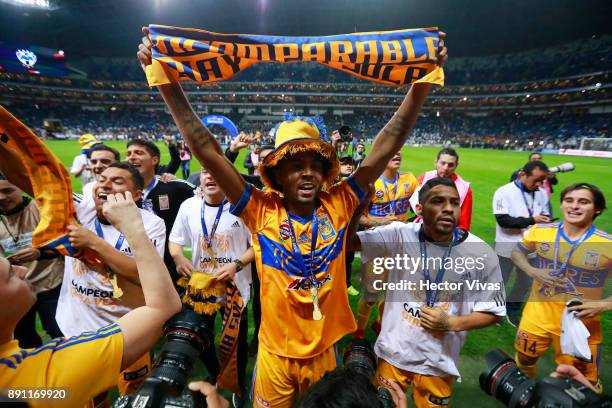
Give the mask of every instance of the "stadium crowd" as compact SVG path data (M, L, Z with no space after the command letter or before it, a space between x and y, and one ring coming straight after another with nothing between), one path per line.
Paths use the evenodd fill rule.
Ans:
M534 140L542 147L575 146L582 136L609 137L610 116L562 111L537 116L512 112L481 115L436 113L435 106L419 116L432 84L414 83L403 97L387 103L400 106L393 112L372 111L328 116L328 122L338 124L327 142L319 120L292 111L270 132L272 118L237 117L243 133L222 147L200 118L197 105L226 100L227 95L190 96L193 107L179 83L156 88L174 123L159 124L165 111L123 107L91 111L57 103L37 106L17 102L8 106L12 114L40 133L42 121L61 117L63 133L78 135L82 150L71 171L83 180L84 195L70 194L55 157L38 143L38 137L1 110L0 244L4 253L0 263L0 389L35 387L69 388L68 406L106 406L112 386L122 395L134 394L148 377L165 379L168 371L155 369L151 351L169 318L197 321L202 340L194 341L190 326L169 326L164 335L186 338L198 348L182 345L166 351L203 361L210 378L189 384L191 390L202 394L210 408L229 405L217 389L231 390L233 407L242 407L248 397L258 407L318 407L338 401L346 406L383 406L376 393L395 406L406 407L408 390L416 407L449 406L459 374L458 359L468 331L506 322L516 328L516 363L529 377L535 377L538 359L552 346L558 374L576 379L582 392L602 392L598 367L603 339L600 315L612 310L612 298L602 299L612 260L609 234L595 227L596 220L607 207L599 187L586 182L566 186L561 193L561 220L556 223L549 209L554 175L540 156L534 156L490 198L497 239L493 249L472 232L473 185L460 176L460 157L452 147L443 147L432 160L435 168L420 175L400 171L404 144L446 144L449 139L463 145L508 148L529 147ZM499 67L499 73L486 76L512 82L510 63L502 58L455 71L467 84L484 82L486 68ZM349 368L338 369L336 343L347 334L354 338L347 357L371 366L370 378ZM52 248L32 245L40 221L52 225L65 222L66 237ZM294 72L277 65L247 72L251 81L291 80ZM173 176L181 163L194 157L203 167L192 184ZM377 305L375 358L364 339L370 315ZM585 49L570 46L546 53L554 60L578 52L600 53L588 43ZM97 75L136 80L118 61ZM151 65L151 43L146 30L138 54L140 64ZM162 166L159 147L150 140L167 137L173 160ZM238 151L252 145L245 175L233 167ZM360 251L361 288L351 286L352 259ZM42 346L32 318L38 312L51 341ZM299 78L339 82L331 69L323 78L315 67ZM251 393L245 380L250 347L256 352ZM104 139L126 140L126 161ZM253 308L256 335L249 346L247 308ZM446 62L445 42L440 40L436 56L440 67ZM221 342L214 343L216 314L222 315ZM554 68L546 65L526 75L534 80ZM355 317L348 303L350 295L361 296ZM522 55L525 66L532 67L535 53ZM583 70L569 58L567 72ZM412 270L406 266L407 259L419 260ZM176 135L180 146L169 141ZM264 94L255 97L276 101Z

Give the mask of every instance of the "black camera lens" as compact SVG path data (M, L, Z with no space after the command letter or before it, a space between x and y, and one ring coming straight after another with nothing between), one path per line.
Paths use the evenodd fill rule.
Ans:
M486 354L487 371L481 373L479 380L481 388L486 392L505 404L509 408L521 407L529 407L533 405L533 401L535 388L535 381L530 378L521 371L516 365L515 361L503 351L496 349Z
M346 350L344 357L344 366L355 371L363 374L372 380L376 367L376 356L371 346L367 340L361 340L357 339L352 342L350 346Z

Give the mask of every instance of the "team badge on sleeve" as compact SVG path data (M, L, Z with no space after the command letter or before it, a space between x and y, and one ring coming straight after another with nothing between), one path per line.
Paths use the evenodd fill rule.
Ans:
M291 235L290 228L286 220L280 225L279 230L279 237L283 242L290 239Z

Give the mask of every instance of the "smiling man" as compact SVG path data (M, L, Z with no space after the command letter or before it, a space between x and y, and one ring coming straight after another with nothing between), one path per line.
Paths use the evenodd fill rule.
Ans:
M377 259L394 259L398 256L414 260L415 269L396 264L389 272L387 283L397 285L409 281L408 290L387 290L381 330L375 346L379 362L374 380L380 385L391 388L389 380L396 382L406 392L412 385L414 402L417 407L441 407L449 405L453 381L459 377L458 365L459 355L468 331L494 324L505 312L504 293L499 264L493 250L478 237L457 227L460 211L460 197L454 182L448 178L432 178L420 188L416 211L422 217L423 223L407 223L397 222L352 234L356 227L355 217L350 227L349 250L360 250L363 262L371 262ZM474 282L478 282L484 290L474 289ZM434 290L437 283L441 290Z
M92 148L91 150L89 162L93 175L93 180L83 186L82 192L84 197L87 199L93 199L93 190L96 180L98 180L103 171L112 163L120 161L120 153L115 149L101 143Z
M602 339L600 314L612 310L612 297L602 299L612 265L611 246L612 236L594 227L593 222L606 208L605 198L599 187L586 183L578 183L566 187L561 193L561 208L564 222L533 225L511 254L516 265L534 279L529 300L525 307L516 335L515 348L517 352L517 365L531 377L535 377L537 360L552 345L555 351L555 359L558 364L575 365L593 385L599 384L599 365ZM591 361L584 361L562 353L560 343L562 315L567 301L578 298L582 304L568 308L570 312L575 312L589 331L588 343L591 353ZM536 255L534 266L529 262L527 255L532 253Z
M398 110L376 138L371 152L353 175L334 185L339 166L335 147L322 140L319 128L312 119L298 117L282 122L274 130L275 148L258 167L268 191L261 191L246 183L235 168L224 156L219 144L192 109L179 84L174 83L158 87L176 124L193 154L221 185L233 207L232 212L240 217L252 232L257 268L261 283L262 315L253 397L255 406L290 407L295 397L336 366L335 343L356 328L345 289L345 252L346 228L355 209L364 196L363 191L381 175L389 161L405 142L432 85L424 83L413 84ZM138 58L143 66L150 65L152 44L144 27L145 36L139 46ZM438 62L441 66L447 58L442 39L438 47Z
M135 201L141 200L143 181L137 170L128 163L119 162L111 164L101 173L93 191L95 209L90 208L92 202L75 200L75 207L80 224L69 225L69 241L74 247L93 251L101 262L99 265L88 265L78 259L66 257L64 275L56 315L57 324L66 337L75 336L87 331L94 331L103 326L113 323L130 311L144 304L143 293L141 288L136 265L129 243L121 233L109 223L103 212L103 207L110 194L130 192ZM160 255L163 254L165 242L165 227L163 221L151 212L139 209L146 233ZM124 373L119 387L123 395L128 389L134 389L150 370L148 353Z

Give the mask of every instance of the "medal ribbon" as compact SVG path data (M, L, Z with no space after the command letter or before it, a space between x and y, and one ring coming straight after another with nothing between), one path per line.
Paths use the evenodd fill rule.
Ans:
M95 222L95 226L96 234L102 239L104 239L104 234L99 220L96 218ZM119 251L122 246L125 239L124 235L120 233L120 234L114 246Z
M595 231L595 227L593 224L577 241L569 242L573 245L569 252L566 259L558 269L558 265L560 246L560 240L562 232L563 222L561 222L558 227L558 228L555 240L554 260L553 267L554 270L552 276L563 276L565 273L571 258L574 253L582 243L588 239Z
M533 217L533 207L535 203L535 192L532 193L532 197L533 199L531 207L528 204L527 200L525 196L526 191L523 185L520 181L519 179L515 179L515 184L519 189L521 191L521 195L523 199L525 206L528 211L529 215L529 217Z
M314 251L316 247L318 232L318 227L317 208L315 208L312 215L312 232L310 254L310 268L307 270L301 251L298 245L291 219L288 211L286 211L288 216L288 222L290 231L290 235L292 243L293 254L304 276L308 276L311 284L316 286L318 283L316 275L313 271L314 257Z
M212 242L222 214L224 207L227 201L225 198L219 207L214 221L210 232L210 236L209 236L205 221L205 211L206 203L203 198L201 209L201 220L202 232L207 249L211 249Z
M426 305L432 308L435 304L439 291L438 287L444 276L446 270L445 263L450 256L452 248L456 243L458 239L459 232L456 227L453 232L453 238L445 253L441 263L441 266L435 278L436 289L432 291L426 288ZM424 231L424 226L422 226L419 232L420 253L422 262L424 262L422 270L425 278L428 282L431 280L430 272L427 263L427 252Z
M387 196L390 201L390 210L389 212L394 214L395 216L396 210L396 204L399 177L399 173L397 173L395 179L393 183L394 187L392 191L393 191L393 198L391 198L391 196L389 192L385 178L381 176L385 190Z
M153 207L151 202L147 199L150 193L156 186L159 180L159 176L155 175L152 181L147 186L143 192L142 202L143 204L143 208L149 211L153 211Z

